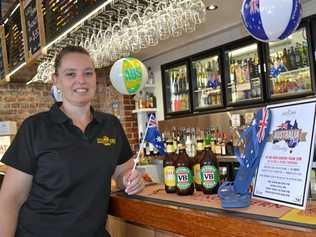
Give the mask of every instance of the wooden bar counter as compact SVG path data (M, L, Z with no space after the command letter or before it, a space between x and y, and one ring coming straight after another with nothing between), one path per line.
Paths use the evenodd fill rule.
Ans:
M157 230L162 230L185 236L200 237L204 236L237 237L252 237L257 236L280 237L316 237L316 225L301 224L283 221L274 221L279 218L256 218L257 215L252 215L248 213L238 213L238 211L233 211L220 209L207 211L180 205L170 205L168 202L143 199L136 196L132 197L127 196L121 193L117 193L111 195L110 206L110 215L120 218L132 224L144 226Z

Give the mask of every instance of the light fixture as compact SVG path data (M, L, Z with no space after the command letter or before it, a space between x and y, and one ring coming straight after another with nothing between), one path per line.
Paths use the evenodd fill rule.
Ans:
M26 62L24 62L16 68L7 75L10 77L23 67L26 65Z
M212 4L206 7L207 12L208 11L214 11L218 9L218 6L214 4Z
M14 9L10 14L11 17L20 6L20 3L18 3Z

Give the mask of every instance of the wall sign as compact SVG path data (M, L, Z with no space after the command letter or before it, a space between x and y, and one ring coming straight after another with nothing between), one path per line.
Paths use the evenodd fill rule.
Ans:
M271 127L268 141L263 152L258 169L254 191L254 197L275 203L301 209L305 208L308 194L310 173L314 152L315 123L316 115L316 100L312 99L294 103L290 103L268 106L272 113Z
M25 2L24 12L26 29L26 35L29 53L32 55L37 52L40 48L41 47L40 40L40 34L38 20L36 2L36 0L29 0Z

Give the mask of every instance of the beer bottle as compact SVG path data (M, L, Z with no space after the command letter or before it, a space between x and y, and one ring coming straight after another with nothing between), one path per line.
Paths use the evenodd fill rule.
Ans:
M219 186L219 174L217 160L214 154L211 150L209 146L206 146L203 158L200 163L201 182L202 190L204 194L216 194Z
M174 143L170 140L167 141L166 153L167 153L165 158L163 161L164 178L165 190L168 193L175 193L176 191L176 185L175 166L175 162L176 156L174 152L173 144Z
M194 191L193 178L190 159L187 154L186 154L184 145L180 143L178 146L179 152L176 163L176 191L178 195L192 195Z
M194 178L194 184L196 191L201 191L201 180L200 167L200 163L203 158L204 148L203 139L199 139L198 141L197 139L197 146L196 148L197 152L194 158L193 170Z
M227 166L223 166L219 167L219 172L220 182L221 184L228 180L228 170Z

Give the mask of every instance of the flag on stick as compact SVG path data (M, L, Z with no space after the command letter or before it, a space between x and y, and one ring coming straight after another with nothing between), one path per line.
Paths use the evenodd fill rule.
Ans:
M161 155L165 155L164 146L160 133L158 129L157 122L154 114L150 114L149 117L149 119L146 128L145 133L140 145L140 148L135 159L134 158L134 163L133 170L135 169L137 164L139 161L139 156L144 143L144 141L146 141L152 143L154 147L158 149L160 154Z
M154 114L150 114L147 126L147 132L145 135L145 141L146 141L152 144L155 148L159 150L160 155L165 155L165 150L164 144L162 140L161 135L158 128L156 119Z

